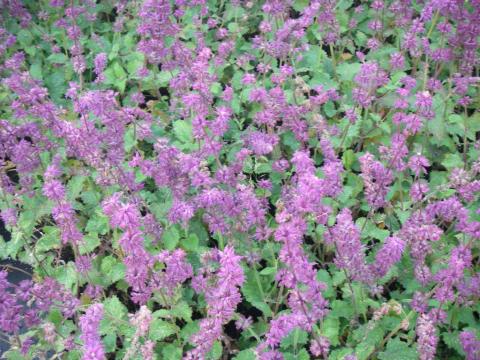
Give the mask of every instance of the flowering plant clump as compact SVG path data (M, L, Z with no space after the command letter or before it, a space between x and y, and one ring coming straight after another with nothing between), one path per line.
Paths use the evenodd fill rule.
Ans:
M480 359L480 0L267 0L263 1L225 0L0 0L0 259L0 337L5 359L169 359L303 360ZM31 267L29 278L18 283L11 278L19 262Z

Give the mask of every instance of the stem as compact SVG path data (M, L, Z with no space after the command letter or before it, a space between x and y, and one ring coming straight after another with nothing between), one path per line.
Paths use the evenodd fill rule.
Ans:
M427 34L427 38L430 37L431 33L432 33L434 28L438 21L439 17L439 11L437 8L437 10L432 21L430 28Z
M220 250L224 250L224 240L223 236L219 231L218 233L218 245L220 249Z
M265 300L265 295L264 290L259 277L258 272L256 269L254 271L255 279L259 289L261 295Z
M330 42L329 47L331 55L332 64L334 72L334 77L337 77L336 68L336 62L335 55L332 42L331 44Z
M33 275L24 270L13 265L7 264L4 265L0 265L1 267L17 271L22 272L24 274L28 275L30 277Z
M342 148L345 140L347 136L349 129L351 125L350 121L345 128L339 148L340 149Z
M403 325L403 321L401 321L398 326L394 328L382 341L379 345L379 346L373 349L371 353L367 356L366 360L370 359L373 355L384 347L386 343L402 329ZM409 320L415 313L412 309L407 315L404 320Z
M464 167L465 171L467 167L467 154L468 150L467 133L467 114L466 107L464 107L464 127L463 146L463 155Z
M351 281L350 277L346 269L343 269L347 279L347 283L352 295L352 302L354 309L354 321L357 322L358 322L359 312L355 295Z

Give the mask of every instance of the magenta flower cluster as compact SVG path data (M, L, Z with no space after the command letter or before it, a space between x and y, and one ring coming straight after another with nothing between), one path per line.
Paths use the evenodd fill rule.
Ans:
M480 1L441 0L308 0L143 0L137 1L49 0L44 1L0 0L0 342L8 345L4 358L129 359L267 360L314 359L480 359L479 301L480 297ZM15 282L14 272L22 272L29 279Z

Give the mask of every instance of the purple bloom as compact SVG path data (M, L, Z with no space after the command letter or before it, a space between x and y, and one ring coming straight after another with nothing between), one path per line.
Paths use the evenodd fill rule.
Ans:
M391 69L399 70L403 69L405 65L405 61L404 56L400 53L396 52L396 53L391 54L390 61L390 66L393 68Z
M417 333L417 347L419 354L420 360L434 360L438 341L438 336L437 336L434 322L427 314L423 314L418 317L417 322L416 335Z
M428 159L427 159L421 155L415 155L410 158L410 159L408 163L409 168L413 171L417 178L421 174L425 174L426 172L426 168L430 166Z
M349 209L345 208L337 215L337 224L331 228L329 230L325 235L325 240L327 243L335 245L336 251L335 264L341 269L346 269L352 280L367 282L371 281L371 275L366 266L363 246L360 239L360 231L353 222L351 212Z
M417 181L412 184L412 185L410 189L410 195L412 198L412 200L417 202L422 200L424 196L428 191L429 189L428 184L424 181Z
M377 276L381 277L385 276L393 264L394 264L400 260L402 255L405 248L405 241L398 237L392 236L386 238L383 245L377 253L375 259L375 261L372 265L372 267Z
M253 132L248 135L246 140L247 144L253 151L257 155L266 155L272 152L274 148L279 141L278 135L273 134L267 134L260 132Z
M368 202L372 207L377 208L384 206L386 202L385 198L389 190L389 186L393 180L393 175L391 171L387 169L379 162L374 160L373 155L367 153L359 158L362 173L361 176L364 182L365 194Z
M478 340L473 332L469 331L462 331L459 336L459 340L466 355L466 360L475 360L480 358L480 340Z
M196 275L192 281L192 287L198 292L203 292L207 303L207 317L200 321L200 331L192 337L191 341L197 346L192 350L187 354L187 358L201 358L209 351L215 340L219 338L222 332L222 326L230 320L237 306L241 300L239 288L245 280L242 268L240 264L241 257L235 254L232 246L226 246L223 251L217 250L212 250L204 256L204 265L200 270L200 274ZM210 262L217 263L219 267L217 271L213 271Z
M0 211L0 216L6 225L11 226L15 226L17 222L17 212L15 208L8 208Z
M80 338L83 343L83 360L105 360L105 355L102 343L101 338L98 332L99 325L104 313L103 304L97 303L89 307L84 315L80 317L80 322L79 322L81 333Z

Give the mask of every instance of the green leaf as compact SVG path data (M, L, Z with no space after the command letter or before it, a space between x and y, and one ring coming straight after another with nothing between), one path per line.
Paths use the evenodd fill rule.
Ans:
M104 235L108 232L109 228L108 218L102 214L100 209L97 209L93 215L92 213L93 217L92 215L87 222L85 229L86 233L97 233L103 235Z
M90 252L93 252L100 244L100 240L97 233L91 233L86 234L83 238L83 242L80 243L79 248L80 254L84 255Z
M142 53L138 52L135 52L127 58L126 68L128 73L132 75L136 75L138 71L144 64L144 57Z
M77 198L82 191L86 177L84 176L73 176L69 181L67 187L68 192L68 196L70 200Z
M248 302L255 307L263 312L267 316L271 316L272 313L270 307L265 303L265 299L261 294L261 292L254 274L253 272L257 270L248 270L246 273L246 281L242 287L242 292ZM264 279L266 277L261 277Z
M283 349L287 349L290 347L295 347L299 345L303 345L307 343L308 339L308 335L307 332L298 328L296 328L290 332L281 342L281 348Z
M171 226L165 230L162 236L162 239L166 249L169 250L174 250L177 245L179 241L180 237L179 231L178 230L176 226Z
M445 113L450 113L449 109L451 105L450 101L442 99L442 95L435 95L433 98L433 108L435 115L435 117L427 122L427 126L429 131L433 134L434 138L438 140L442 140L446 135L446 120L444 117Z
M207 354L207 359L212 360L216 360L220 358L222 354L223 351L221 343L219 340L215 341L211 349Z
M303 10L307 5L308 7L309 1L307 0L295 0L293 6L294 9L299 12Z
M456 153L447 153L444 158L444 159L441 163L444 167L450 170L454 168L458 168L463 167L463 160L458 152L454 152Z
M16 35L16 39L22 46L23 47L27 47L31 44L33 40L33 36L31 32L25 29L21 29Z
M335 297L336 294L334 288L333 289L332 279L330 275L327 270L321 269L317 271L317 280L325 284L328 287L322 293L325 298L330 298Z
M292 131L287 131L281 135L282 143L283 144L288 147L292 150L295 151L300 147L300 143L299 142L295 137L295 136Z
M330 311L329 316L340 318L351 319L352 315L353 317L353 312L354 312L352 307L348 302L339 300L334 300L331 304L331 309L332 307L331 313Z
M126 316L128 312L127 309L123 303L121 303L117 296L113 295L112 297L106 299L103 303L104 307L104 311L111 315L112 315L116 318L122 319L122 318Z
M342 156L342 161L344 165L344 167L348 170L350 170L355 160L355 153L350 149L349 149L345 151Z
M182 351L180 347L174 344L169 344L164 346L163 345L162 352L163 359L180 360L182 359Z
M68 262L66 265L62 266L56 267L54 271L54 276L57 281L65 286L65 288L69 289L71 290L77 282L77 271L73 262Z
M151 340L156 341L160 341L174 334L175 334L178 329L178 327L166 321L160 319L156 319L154 320L153 320L150 326L149 337Z
M60 248L61 243L60 238L60 232L58 228L51 226L46 226L42 229L43 235L35 244L35 250L40 253L51 250Z
M406 343L397 338L395 338L390 340L387 344L385 351L378 354L378 360L391 360L393 359L398 360L414 360L418 359L418 355L416 349L411 347Z
M247 349L239 352L233 359L234 360L256 360L256 357L253 349Z
M103 278L107 280L108 285L114 283L119 280L123 278L125 274L125 265L113 256L109 255L102 259L101 268Z
M137 141L135 134L135 130L133 126L131 127L130 127L125 131L124 138L124 147L126 152L130 152L136 145Z
M339 336L340 322L338 318L331 316L327 316L323 322L322 323L321 330L321 334L326 337L330 340L331 345L335 346L339 344Z
M47 57L47 61L48 61L53 64L66 64L64 63L68 62L68 57L63 53L53 53Z
M182 245L184 249L194 252L198 250L199 246L199 239L197 235L193 233L190 233L187 238L186 238L181 241L181 245Z
M263 269L258 273L261 275L265 276L275 274L277 270L277 268L273 267L267 267Z
M347 348L343 348L334 350L332 352L331 351L328 357L329 360L343 360L346 355L352 354L352 350Z
M57 102L62 102L63 100L62 98L67 88L66 81L66 72L64 66L63 69L56 70L52 72L52 73L45 77L44 84L48 87L50 97Z
M188 323L182 328L180 333L182 338L183 339L187 342L189 342L193 334L197 333L199 330L199 328L198 321L194 321L189 323Z
M306 349L305 348L301 348L296 354L289 353L285 353L284 355L284 359L287 360L310 360L310 357Z
M33 63L30 68L30 73L33 78L38 80L42 80L43 79L43 75L41 62L36 61L38 62Z
M342 63L337 66L337 72L341 80L346 81L353 81L354 78L360 69L361 65L360 63Z
M105 351L108 352L114 352L116 348L117 337L116 333L108 333L102 338L102 342L105 348Z
M115 321L114 319L122 320L127 317L128 310L123 303L121 303L117 296L113 295L112 297L105 299L103 303L104 307L104 315L102 320L100 324L99 332L104 335L109 334L116 334L118 330L119 324L123 324L119 321Z
M178 120L173 123L173 129L174 133L178 140L179 140L184 143L193 143L192 125L188 122L184 120Z
M184 320L188 322L192 321L192 310L190 306L185 301L181 301L173 307L171 311L172 315L176 317Z
M299 64L299 68L304 68L310 71L313 71L320 68L322 64L320 59L324 58L324 54L325 54L321 48L317 45L314 45L310 46L309 50L303 53L302 59Z

